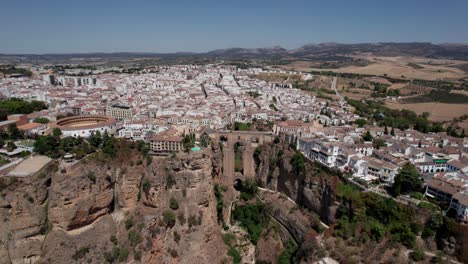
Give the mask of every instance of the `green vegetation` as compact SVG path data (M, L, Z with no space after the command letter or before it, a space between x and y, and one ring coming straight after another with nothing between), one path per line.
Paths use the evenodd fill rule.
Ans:
M233 263L236 264L240 264L242 260L242 259L239 252L233 247L230 247L227 254L233 258Z
M133 247L137 245L142 242L143 239L139 231L133 229L128 232L128 239L130 243L131 246Z
M188 218L188 225L190 229L192 226L196 226L201 225L202 221L203 212L201 211L199 211L198 217L195 215L190 215Z
M0 166L2 166L10 162L9 160L2 156L0 156ZM1 192L1 187L0 190Z
M179 242L181 238L180 234L178 232L174 231L174 240L176 243L180 243Z
M368 142L373 140L373 138L369 131L365 131L367 132L363 135L363 138L362 136L363 141L368 141Z
M1 73L7 76L12 75L31 77L32 76L32 72L30 70L16 67L11 65L1 65L0 68L0 73Z
M185 135L182 142L183 146L185 152L190 152L190 151L195 145L195 135L193 134L189 134L191 135Z
M468 96L464 94L456 93L451 93L450 90L433 90L427 94L425 94L413 97L406 98L402 101L405 103L417 103L432 102L436 102L456 104L466 104L468 101Z
M416 166L410 163L408 163L402 167L399 173L395 176L395 181L392 187L392 193L395 195L403 194L407 194L412 192L416 192L421 190L423 181L418 172Z
M171 228L175 225L176 221L176 217L174 213L170 210L165 210L163 213L163 221L166 226L170 228Z
M414 261L423 261L425 259L425 255L423 251L419 248L415 249L414 251L410 252L409 257Z
M142 188L145 194L148 194L149 190L150 190L151 184L149 180L148 179L144 179L142 184Z
M75 252L72 256L73 261L74 260L78 260L84 258L87 253L89 253L89 248L87 247L82 247L76 251Z
M210 140L208 136L205 134L203 134L200 139L200 146L204 148L208 147L209 143L210 145Z
M435 123L431 127L427 114L419 115L412 111L404 109L400 110L396 110L390 109L384 106L379 102L373 101L372 100L362 101L347 99L347 102L356 109L356 114L368 119L376 121L379 126L383 126L399 128L401 130L405 130L413 127L414 129L424 133L433 132L440 132L441 128L440 124Z
M367 120L363 119L357 119L353 122L357 125L359 125L357 126L361 128L363 127L367 124Z
M0 100L0 120L6 120L8 115L17 114L29 114L33 112L42 110L47 109L48 106L43 102L39 101L33 101L29 102L21 99L15 98L6 99Z
M188 220L187 220L189 228L193 227L191 226L196 226L198 223L197 219L195 215L189 215Z
M60 65L56 64L58 65L47 65L43 68L52 70L55 72L62 72L68 69L74 69L91 70L96 70L98 69L94 66L88 65L83 65L77 64L79 65Z
M22 131L18 129L16 125L14 124L10 124L8 127L7 133L6 131L5 133L2 129L0 137L3 139L16 140L24 138L24 135Z
M148 166L152 164L152 156L147 156L146 159L146 166Z
M118 241L115 235L111 235L110 240L114 245L117 245L118 243Z
M9 141L7 144L7 151L10 152L14 151L17 147L13 142Z
M104 260L108 263L125 262L128 258L129 253L128 249L124 248L122 248L116 245L116 246L113 247L111 252L105 252L104 255Z
M226 187L218 184L215 184L214 188L214 192L216 200L216 204L217 216L218 221L220 224L223 220L223 211L224 207L223 194L227 189Z
M251 124L249 123L244 123L236 122L232 125L234 126L234 130L237 131L250 131L251 129Z
M410 197L415 199L420 200L424 199L424 197L425 197L423 193L419 192L411 192L410 195Z
M261 148L259 147L258 147L254 150L253 157L253 158L257 167L258 167L258 166L260 163L260 156L262 152Z
M294 260L294 255L298 249L298 245L293 241L289 240L287 244L285 249L284 250L280 255L278 259L278 264L290 264L298 262Z
M394 96L399 95L399 91L397 90L389 90L389 85L378 83L373 82L374 90L372 94L370 95L373 97L379 98L380 97L385 97L388 95L390 96Z
M420 64L413 63L409 63L407 64L410 68L411 67L415 69L422 69L425 67L418 65Z
M183 211L182 211L178 213L177 218L180 224L181 225L185 225L186 221L185 216Z
M239 221L241 227L246 230L249 235L249 238L254 245L256 245L262 233L263 228L267 226L270 220L269 216L266 211L265 205L261 204L251 204L249 205L244 205L236 207L233 212L233 216L234 220Z
M172 174L168 174L166 178L166 185L168 188L172 188L176 183L176 181L173 175Z
M90 171L89 173L88 171L87 177L94 185L96 182L96 177L95 173Z
M226 234L222 234L222 238L224 243L228 246L231 246L232 245L232 241L236 240L235 239L235 236L231 233L224 233Z
M51 121L47 118L39 117L40 118L35 118L33 121L36 123L46 124L50 122Z
M338 220L335 229L335 234L345 239L349 239L353 238L353 241L358 241L361 243L366 243L370 241L380 241L386 235L390 236L393 241L400 243L410 248L414 246L417 234L420 229L419 224L416 222L414 209L399 204L390 198L384 198L376 194L360 192L350 185L344 184L337 185L337 195L342 202L337 211Z
M177 210L179 207L177 200L173 197L171 197L169 203L169 207L173 210Z
M242 200L246 201L251 199L254 198L258 191L258 187L256 182L255 179L251 178L249 178L242 182L238 188L238 190L241 192L240 196L241 200Z
M131 217L127 219L126 218L125 225L126 229L128 230L132 227L134 226L133 218Z
M386 145L386 143L384 139L380 138L374 138L372 141L373 147L376 149L380 149L381 147L385 147Z
M250 91L249 90L248 95L254 98L257 98L261 96L261 94L256 91Z
M299 152L296 152L293 157L292 157L290 162L292 166L292 170L297 176L305 173L305 160L303 154Z
M232 257L233 259L233 263L237 263L235 264L241 263L242 258L241 258L240 254L237 249L233 246L232 242L236 239L234 235L230 233L225 233L227 234L222 234L222 237L223 241L229 248L227 255Z
M57 158L61 157L67 153L73 153L76 158L81 158L88 154L92 153L95 149L87 143L81 138L67 137L60 139L58 136L47 135L41 136L34 142L34 152L38 153L42 155L46 155L52 158Z

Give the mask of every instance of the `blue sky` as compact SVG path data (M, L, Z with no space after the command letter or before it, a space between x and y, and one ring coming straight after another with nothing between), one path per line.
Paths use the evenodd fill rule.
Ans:
M240 47L252 48L279 45L291 49L310 43L333 42L351 43L372 42L399 42L422 41L439 43L450 42L468 42L468 0L462 0L324 0L320 1L310 0L285 1L269 0L232 1L210 0L162 1L152 0L1 0L0 9L0 53L56 53L79 52L116 52L120 51L145 52L206 51L219 48Z

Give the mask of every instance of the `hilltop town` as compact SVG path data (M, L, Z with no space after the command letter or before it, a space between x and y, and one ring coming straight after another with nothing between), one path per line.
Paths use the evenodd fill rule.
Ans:
M181 168L171 162L172 177L182 170L209 170L215 180L207 187L193 186L210 191L214 186L216 198L224 212L218 208L218 223L228 226L227 203L249 194L241 185L253 178L256 185L264 189L258 199L269 199L267 190L281 192L282 163L287 155L291 155L288 175L301 187L310 176L302 163L314 164L362 193L369 193L403 206L436 211L461 226L468 224L468 139L464 131L428 119L428 115L405 110L392 110L384 106L379 99L365 98L352 99L342 94L351 77L271 68L239 67L220 63L215 64L155 66L140 68L100 68L80 66L49 65L33 66L21 71L14 69L0 79L1 145L1 165L2 193L13 187L10 179L23 179L32 178L49 171L51 164L57 164L56 173L74 173L93 157L102 153L121 159L124 144L137 144L139 150L143 149L145 160L128 157L135 166L148 166L144 174L160 175L161 167L150 169L155 163L164 166L176 158L185 159ZM145 186L144 175L134 189L125 191L122 196L132 197L145 192L144 205L155 208L160 206L156 198L150 199L150 182ZM466 259L466 243L446 240L436 248L448 256L456 253ZM284 195L311 211L312 206L303 203L299 191L286 184ZM386 100L397 100L400 95L394 92L381 94L378 77L373 77L370 82L374 87L374 92ZM84 219L73 219L65 229L73 230L97 221L99 215ZM433 237L431 226L420 222L422 231L412 230L414 237ZM324 216L320 208L317 213L323 226L335 224L340 216ZM431 257L429 246L420 245L414 252ZM12 212L6 198L2 198L0 210ZM244 248L242 255L244 263L255 254ZM230 251L238 248L225 241L234 260L238 257ZM219 186L229 186L222 203L223 196ZM61 218L53 224L63 228ZM302 233L299 240L290 232L297 242L305 239ZM94 184L97 177L87 175ZM337 197L347 197L335 190ZM278 150L277 155L263 156ZM174 204L171 199L171 209L178 210ZM117 179L111 180L113 184L120 184ZM223 153L221 158L215 158L217 153ZM201 212L198 226L203 220ZM31 260L41 260L36 255Z

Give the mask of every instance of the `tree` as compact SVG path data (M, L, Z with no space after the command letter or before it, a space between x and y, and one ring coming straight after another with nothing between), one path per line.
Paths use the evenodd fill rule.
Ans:
M369 131L368 131L364 134L363 139L365 141L372 141L373 139L373 138Z
M55 137L60 137L62 135L62 131L58 128L54 128L52 132L52 135Z
M146 179L143 181L142 188L145 194L148 194L149 190L150 190L151 184L149 180L147 179Z
M8 134L5 130L0 128L0 139L1 139L3 140L8 139Z
M99 130L95 132L97 133L92 132L89 138L88 137L88 142L93 146L97 148L101 145L102 141L102 137L100 132Z
M372 146L376 149L381 149L379 148L384 147L386 146L385 142L386 141L380 138L374 138L374 140L372 140Z
M293 170L296 175L300 175L300 174L305 172L305 164L304 157L301 152L296 152L292 158L290 163L291 163Z
M117 151L117 149L115 145L114 140L113 138L108 138L107 140L103 141L102 151L106 154L112 157L114 157Z
M244 182L242 182L240 191L241 191L240 199L245 200L245 201L248 200L252 199L256 195L258 191L258 187L256 182L255 179L251 178L247 178Z
M367 124L367 121L364 119L358 119L353 122L359 126L357 127L362 127Z
M409 257L414 261L423 261L425 259L425 255L423 251L419 248L415 249L414 251L410 252Z
M58 153L57 149L59 144L58 139L54 137L49 135L45 136L42 136L37 139L34 143L34 152L36 152L42 155L54 155L55 157L56 153Z
M170 198L169 206L171 209L176 210L180 207L179 206L177 200L173 197Z
M189 150L194 147L194 140L192 136L187 134L187 135L184 136L183 141L182 140L183 146L185 151L187 152L191 151Z
M391 130L391 134L390 132L391 136L395 136L396 135L395 132L394 127L392 126Z
M387 135L389 134L387 125L385 125L384 130L384 134Z
M405 194L412 192L419 191L422 187L423 181L414 164L408 163L402 167L399 173L395 176L395 181L392 188L394 195Z
M200 140L200 144L201 146L206 148L207 146L208 148L209 140L208 136L204 135L202 135Z
M8 135L9 139L14 140L16 140L22 138L23 134L22 133L17 127L15 124L10 124L8 128Z
M277 137L275 137L273 143L276 144L280 143L280 139L277 135Z
M9 141L7 144L7 151L10 152L11 152L17 148L17 147L13 142Z
M165 210L163 213L163 220L166 226L170 228L171 228L175 225L176 221L176 217L174 213L170 210Z
M59 145L59 149L64 151L65 152L71 152L75 146L76 146L80 143L79 140L73 137L66 137L61 140L60 139Z

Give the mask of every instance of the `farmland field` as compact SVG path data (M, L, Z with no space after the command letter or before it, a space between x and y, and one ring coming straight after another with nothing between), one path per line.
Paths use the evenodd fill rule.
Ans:
M386 106L392 109L406 109L414 111L418 114L422 114L424 112L429 112L430 114L429 119L433 121L446 121L451 120L455 117L458 117L464 114L468 113L468 104L452 104L432 102L430 103L423 103L403 104L393 101L387 101Z

